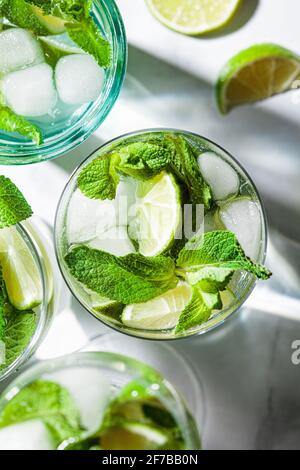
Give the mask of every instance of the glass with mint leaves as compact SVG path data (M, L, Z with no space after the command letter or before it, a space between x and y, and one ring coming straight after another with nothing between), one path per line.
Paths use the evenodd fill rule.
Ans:
M42 362L30 368L9 385L0 398L0 449L11 450L164 450L201 449L200 441L196 425L185 404L174 388L153 369L138 361L114 353L96 352L87 352L70 355L54 360Z
M118 96L126 70L127 54L126 38L122 21L118 9L113 0L108 1L102 0L0 0L0 7L0 164L25 164L54 158L67 152L81 143L98 128L109 112Z
M87 310L104 323L122 332L143 338L156 339L174 339L208 331L219 325L241 306L251 292L257 279L267 280L271 274L263 265L266 247L266 229L264 215L258 194L251 180L236 160L218 146L204 138L188 132L169 130L150 130L135 133L118 138L102 147L80 165L71 178L61 198L56 217L56 251L61 270L70 289Z
M40 343L46 332L53 314L53 283L50 263L40 236L31 220L32 210L17 187L6 177L0 175L0 380L4 379L28 360Z

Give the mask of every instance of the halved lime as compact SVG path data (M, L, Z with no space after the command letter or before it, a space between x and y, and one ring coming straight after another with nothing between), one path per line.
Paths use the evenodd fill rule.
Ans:
M222 113L226 113L236 106L258 101L286 91L292 88L294 83L300 76L300 57L289 50L274 44L259 44L251 47L240 52L229 60L223 68L219 76L216 86L216 95L219 108Z
M137 422L127 422L125 421L119 425L108 429L101 437L101 448L105 450L145 450L158 449L166 444L169 436L158 428Z
M43 291L40 275L34 258L28 247L20 234L15 227L9 227L0 230L0 262L9 299L13 306L20 310L26 310L31 309L39 305L42 301Z
M64 32L65 30L65 21L57 17L50 15L45 15L42 10L42 9L37 6L33 5L30 5L33 11L41 25L45 27L51 34L60 34Z
M133 328L149 330L164 330L174 328L177 324L181 313L191 300L192 298L192 289L188 283L180 282L175 288L168 291L162 295L155 298L147 302L128 305L124 308L122 315L122 322L127 326Z
M145 0L150 10L156 18L166 26L180 33L191 35L200 35L220 28L227 24L234 14L239 6L240 0L164 0Z
M173 242L181 220L180 190L173 176L165 172L162 172L151 180L138 182L136 193L137 199L134 209L135 217L130 221L128 231L130 237L137 241L139 248L139 252L145 256L154 256L167 250Z

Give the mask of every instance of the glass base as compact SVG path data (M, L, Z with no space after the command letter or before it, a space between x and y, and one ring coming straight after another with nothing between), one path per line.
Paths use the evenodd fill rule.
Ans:
M81 351L101 351L117 353L124 355L143 362L151 366L155 369L172 384L184 399L200 430L203 428L204 412L204 397L203 392L199 378L191 366L183 356L175 351L171 346L158 342L154 342L133 338L115 333L100 335L92 339Z

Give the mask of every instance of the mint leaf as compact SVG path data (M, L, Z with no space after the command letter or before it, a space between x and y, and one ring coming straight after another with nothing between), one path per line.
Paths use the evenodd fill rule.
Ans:
M6 367L13 363L24 351L27 347L35 331L37 324L37 315L32 311L27 311L19 312L7 303L6 306L6 314L10 309L10 313L5 317L6 321L3 337L6 349L6 361L4 365Z
M11 23L22 28L31 30L33 32L38 35L48 35L49 33L45 27L40 23L37 17L34 13L30 5L24 0L3 0L1 10L2 15L6 17Z
M208 232L202 235L193 237L180 252L177 261L177 265L186 270L194 272L206 267L225 268L232 270L243 270L253 274L258 278L264 279L268 279L271 275L270 271L263 266L253 263L244 253L234 233L225 230L223 231L216 231Z
M188 272L187 275L188 282L192 285L196 285L203 291L209 293L216 293L225 289L231 278L233 274L232 270L227 268L211 267L205 267L200 270L195 272Z
M66 29L71 39L82 49L87 53L94 57L99 66L106 68L111 65L111 57L112 53L110 44L101 34L98 28L95 24L92 18L86 18L78 22L66 23Z
M111 254L84 246L80 246L72 249L66 256L65 260L72 275L87 287L101 295L125 304L144 302L157 296L176 286L178 280L175 274L175 267L172 259L164 256L148 257L135 253L120 257L115 256Z
M59 17L65 20L72 21L80 21L84 17L88 16L92 5L92 0L25 0L29 3L37 6L42 9L45 14Z
M0 175L0 229L12 225L14 225L28 218L32 215L32 210L31 208L20 191L10 179L4 176Z
M193 204L204 204L206 210L210 208L212 201L212 193L210 188L204 180L202 176L198 165L196 156L193 149L183 137L169 134L166 138L170 140L168 141L173 145L175 149L172 160L170 162L170 169L186 186L190 195L190 199Z
M79 188L83 194L92 199L114 199L116 195L116 189L119 182L119 177L115 170L115 163L118 158L117 156L107 154L95 159L84 168L80 173L77 182Z
M212 308L207 305L204 300L202 296L200 291L194 285L192 299L182 312L175 330L175 333L182 333L191 328L199 325L206 322L210 317L212 312Z
M34 141L38 145L42 144L43 140L41 132L39 128L25 119L25 118L16 114L9 108L5 106L0 106L0 129L1 129L7 132L16 132Z
M143 180L151 178L156 174L166 168L175 148L169 145L167 139L161 139L163 140L139 142L132 143L115 150L120 155L120 161L118 165L118 170L127 175L134 177L134 178Z
M47 426L51 432L55 440L57 445L64 440L77 435L81 430L79 412L68 390L58 384L48 381L38 380L31 383L25 387L12 398L7 404L0 415L0 428L33 419L41 419Z

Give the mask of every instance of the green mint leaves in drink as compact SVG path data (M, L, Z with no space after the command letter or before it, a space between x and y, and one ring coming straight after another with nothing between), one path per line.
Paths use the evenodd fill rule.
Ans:
M5 347L5 362L4 366L6 367L11 364L21 355L28 345L37 327L37 315L32 311L23 311L21 312L14 308L9 304L7 304L7 309L10 309L10 313L6 316L3 340Z
M175 267L170 285L166 284L159 292L153 288L153 281L160 282L158 277L151 279L152 288L148 289L149 278L143 275L136 283L136 273L128 266L114 279L113 274L116 268L119 272L123 257L110 255L109 268L103 251L92 250L88 247L72 246L66 258L71 275L90 289L105 297L118 302L123 309L120 321L129 328L149 330L173 330L180 334L207 321L217 310L221 310L235 300L234 275L238 271L245 271L259 279L268 279L272 274L264 267L254 262L247 256L233 231L226 229L227 217L217 217L218 211L224 210L226 199L238 203L241 199L238 188L240 175L235 169L201 141L200 148L193 144L193 136L187 137L173 132L157 132L155 137L145 135L128 138L99 155L82 169L77 179L78 188L87 198L99 200L99 209L103 200L118 199L117 187L131 180L134 194L130 198L130 207L138 206L137 213L127 225L129 237L136 242L134 246L140 253L129 256L135 257L143 254L145 259L162 259L171 261ZM197 224L198 235L189 237L184 233L178 234L185 223L178 214L184 215L185 204L192 205L193 210L200 204L204 210L204 231L208 215L211 227L201 235ZM255 240L259 241L260 212L255 202L248 198L230 215L236 224L243 213L249 214L251 228ZM216 199L216 184L221 185L220 178L212 178L211 174L218 160L229 182L219 194L222 199ZM253 259L257 256L247 234L249 228L241 226L238 234L247 252L253 253ZM206 165L199 166L199 158L204 152ZM104 285L107 274L110 286ZM120 194L127 193L120 186ZM131 278L129 290L126 283ZM147 285L140 284L147 281Z
M13 112L9 107L0 105L0 128L7 132L17 132L22 135L26 137L36 143L38 145L42 145L43 141L42 135L40 130L37 126L33 124L23 117Z
M34 33L41 36L48 35L49 33L47 29L43 26L36 15L32 9L30 4L24 0L2 0L2 4L0 6L0 13L11 23L21 28L28 29Z
M232 232L223 230L204 233L203 235L192 238L180 252L177 259L177 265L188 272L194 272L206 267L225 268L231 270L243 270L253 274L258 278L268 279L272 274L263 266L253 263L245 254L238 241L236 235Z
M74 248L66 255L65 260L72 275L85 286L101 295L125 304L129 304L139 302L144 302L155 297L176 286L177 280L174 261L169 257L160 256L152 257L146 257L137 253L133 253L122 257L118 257L109 253L87 247L82 245Z
M82 431L80 424L80 418L79 411L72 397L68 391L60 385L53 382L38 380L28 385L15 395L6 406L0 415L0 428L30 420L37 419L41 419L50 431L57 445L58 445L64 440L77 435Z
M109 67L111 63L111 45L101 34L90 15L92 4L91 0L45 0L44 2L39 0L27 0L32 4L42 9L45 14L54 16L65 20L65 27L71 39L83 50L92 56L101 67Z
M32 216L32 210L30 206L20 191L10 179L5 177L1 175L0 178L0 229L16 224Z
M115 149L112 153L104 155L95 160L85 167L80 174L78 180L78 186L85 195L93 198L106 199L107 188L104 184L106 179L111 195L115 194L115 190L118 183L117 174L120 173L138 180L147 180L152 178L164 170L171 172L177 177L179 182L185 186L185 192L190 195L186 201L195 204L204 204L206 210L210 208L212 197L211 191L209 187L202 177L199 168L196 157L191 147L183 137L169 134L159 140L142 141L129 144L121 145ZM92 191L89 187L96 187L97 181L100 183L96 190ZM113 181L107 181L114 174ZM106 161L105 166L102 161ZM110 160L109 164L106 160Z
M78 180L78 186L83 194L92 199L103 199L101 200L109 199L111 200L115 198L116 194L116 189L119 182L119 177L116 171L115 164L115 160L114 156L104 155L94 160L83 169L80 174Z

